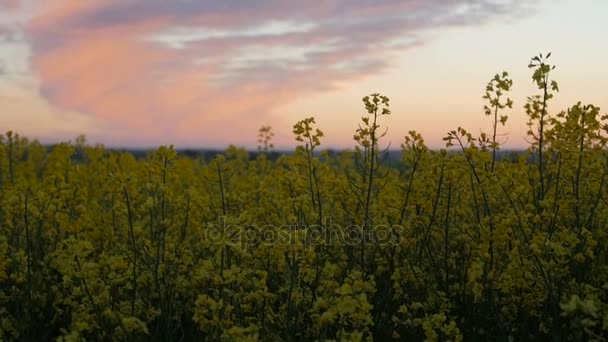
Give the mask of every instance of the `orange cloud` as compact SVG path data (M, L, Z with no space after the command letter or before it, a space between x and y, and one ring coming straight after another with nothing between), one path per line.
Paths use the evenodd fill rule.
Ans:
M43 7L26 27L32 47L31 67L42 81L40 92L55 106L83 113L111 128L101 139L114 143L148 145L158 143L213 145L233 143L254 145L257 126L270 122L280 122L281 116L275 109L307 93L334 87L341 83L375 73L390 65L389 54L397 46L401 48L419 43L422 30L440 25L442 19L458 17L461 22L471 23L504 14L506 8L516 8L520 2L515 0L500 7L489 1L479 1L474 13L458 7L468 1L409 1L327 0L318 5L270 0L254 2L228 1L195 1L175 2L155 0L136 2L113 0L70 1L58 0ZM405 43L395 44L405 36L411 38Z

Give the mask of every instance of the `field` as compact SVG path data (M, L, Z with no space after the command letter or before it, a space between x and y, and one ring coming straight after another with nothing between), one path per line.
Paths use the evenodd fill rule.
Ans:
M254 155L234 146L213 157L184 156L168 145L141 157L86 144L84 137L49 148L11 132L0 136L0 341L86 340L147 341L224 340L228 341L335 340L523 341L528 340L605 341L608 334L608 167L606 115L592 105L575 104L564 112L549 113L548 106L559 85L551 78L552 67L541 54L529 66L539 91L524 105L530 128L528 150L500 159L500 129L509 122L501 110L514 104L507 96L512 85L507 72L495 75L485 89L485 119L492 123L492 132L475 136L461 127L445 134L446 150L430 150L416 131L406 132L397 162L388 160L383 149L383 118L390 113L390 99L376 93L362 99L365 109L351 151L331 155L323 147L323 134L311 116L295 124L292 131L298 146L294 153L273 155L271 126L260 128L259 151Z

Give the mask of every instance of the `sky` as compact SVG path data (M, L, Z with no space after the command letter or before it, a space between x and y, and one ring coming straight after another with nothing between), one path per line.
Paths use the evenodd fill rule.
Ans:
M12 130L43 143L66 141L84 133L90 143L100 143L110 147L153 147L170 144L186 148L223 148L231 144L251 148L257 147L257 130L263 125L272 125L276 148L292 148L295 144L291 126L298 121L313 115L324 134L323 147L346 148L354 146L353 135L365 111L361 98L378 92L389 97L392 113L379 123L389 131L380 144L398 148L409 130L418 130L431 148L442 148L445 133L461 126L475 134L491 129L491 120L483 115L485 85L497 72L508 71L513 81L513 109L503 112L510 116L506 126L499 131L506 149L527 147L524 106L527 96L538 94L527 66L532 56L553 52L549 62L557 66L552 75L561 88L549 108L553 115L581 101L608 109L608 20L608 0L321 0L315 1L241 0L0 0L0 131Z

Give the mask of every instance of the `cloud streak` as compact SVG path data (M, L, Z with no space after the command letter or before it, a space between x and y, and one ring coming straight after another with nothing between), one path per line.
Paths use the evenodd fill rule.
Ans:
M40 93L54 105L66 110L80 112L109 127L107 135L99 138L124 144L174 143L185 145L213 145L217 141L245 144L254 143L256 127L264 123L282 119L275 109L310 92L335 88L337 84L377 73L389 67L393 53L425 42L425 32L430 29L466 25L480 25L489 21L517 18L526 12L525 1L513 0L438 1L416 0L402 1L326 0L315 3L271 0L247 1L226 0L220 1L143 1L97 0L79 1L57 0L42 6L27 23L26 30L32 49L31 68L41 81Z

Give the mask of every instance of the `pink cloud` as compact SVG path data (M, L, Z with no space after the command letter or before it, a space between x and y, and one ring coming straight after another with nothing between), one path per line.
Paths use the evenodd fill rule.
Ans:
M246 2L233 0L217 1L138 1L100 0L78 1L58 0L43 8L26 26L33 51L31 66L42 82L41 92L53 105L90 116L112 128L103 138L109 142L146 145L157 143L196 144L255 144L255 130L263 123L281 119L276 108L310 92L331 88L339 83L375 73L390 65L388 42L410 36L412 45L420 43L420 32L441 25L442 18L457 18L458 24L476 24L480 21L506 15L519 8L520 0L499 6L479 0L474 12L463 12L460 5L469 1L410 1L328 0L315 4L269 0Z
M18 9L16 8L20 7L21 1L19 0L3 0L1 1L0 2L0 8L11 10Z

